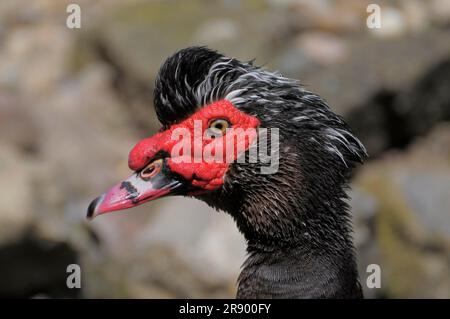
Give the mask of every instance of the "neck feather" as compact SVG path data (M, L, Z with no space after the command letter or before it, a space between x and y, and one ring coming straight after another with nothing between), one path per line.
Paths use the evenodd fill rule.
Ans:
M243 269L239 278L238 298L362 298L362 293L358 280L358 276L351 236L351 230L344 192L341 190L335 194L328 193L328 200L316 200L313 208L294 200L286 201L281 208L279 202L271 200L251 199L251 203L260 203L256 205L242 205L239 214L233 214L248 243L248 257L244 264ZM266 216L277 216L272 220L258 220L257 216L261 216L262 207ZM278 218L281 216L290 216L290 218ZM305 212L304 206L311 208Z
M330 165L322 165L320 161L302 160L297 158L301 152L292 152L285 156L280 156L280 169L276 174L270 175L257 174L255 168L242 166L232 166L228 173L229 181L239 181L226 183L223 191L200 197L206 202L216 208L227 212L234 218L239 229L247 241L248 258L244 263L242 272L239 278L238 297L243 298L273 297L288 298L357 298L362 296L358 278L351 233L351 227L346 194L347 177L336 169L330 169Z

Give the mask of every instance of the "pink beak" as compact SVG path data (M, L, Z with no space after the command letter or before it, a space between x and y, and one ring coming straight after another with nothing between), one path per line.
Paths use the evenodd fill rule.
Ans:
M139 172L134 174L124 181L120 182L105 193L92 201L89 206L87 212L87 218L92 219L97 216L105 213L130 208L161 197L169 195L183 194L186 189L185 184L179 177L173 175L167 167L163 164L164 168L144 180Z

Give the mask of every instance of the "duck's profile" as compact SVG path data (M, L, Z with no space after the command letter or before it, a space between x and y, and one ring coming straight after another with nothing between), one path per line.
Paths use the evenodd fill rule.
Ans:
M93 201L88 210L88 216L92 217L106 212L128 208L167 195L184 195L196 197L232 216L247 242L248 257L239 276L237 298L362 298L355 259L346 191L350 171L366 156L365 149L341 118L333 112L320 97L306 90L296 81L223 55L203 47L191 47L177 52L166 60L159 72L154 93L154 103L162 128L160 132L139 142L129 154L129 166L136 173ZM230 157L229 152L224 152L226 161L205 161L188 148L194 146L215 156L224 150L226 142L235 138L230 129L254 130L260 134L261 128L278 129L279 146L269 143L269 153L277 156L279 163L273 172L261 172L268 164L260 160L249 161L251 150L263 143L259 135L248 135L243 141L243 147ZM178 143L186 134L193 133L182 144ZM196 130L208 138L198 139Z

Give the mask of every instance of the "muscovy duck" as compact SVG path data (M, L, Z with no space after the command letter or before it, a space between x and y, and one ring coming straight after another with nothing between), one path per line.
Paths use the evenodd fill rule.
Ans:
M335 114L319 96L308 91L296 80L286 78L276 72L270 72L250 62L245 63L204 47L190 47L177 52L166 60L158 73L154 93L154 104L157 116L162 125L160 132L137 143L129 155L129 166L135 173L93 201L88 208L88 218L107 212L129 208L166 195L182 195L195 197L215 208L230 213L246 240L248 256L238 279L237 298L361 298L362 294L356 266L347 194L349 175L354 167L366 157L366 150L341 117ZM238 161L243 157L248 159L250 150L260 143L259 135L245 137L244 149L233 154L231 161L197 161L191 150L174 152L177 139L172 136L179 129L194 133L196 122L204 125L200 130L213 132L211 139L186 138L201 150L213 146L212 154L218 151L228 138L230 128L254 129L258 131L262 128L277 128L279 142L277 152L279 160L275 173L262 173L261 169L266 164L261 161Z

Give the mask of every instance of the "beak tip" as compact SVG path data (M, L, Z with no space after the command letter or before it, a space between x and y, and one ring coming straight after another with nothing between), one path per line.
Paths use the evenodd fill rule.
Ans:
M97 209L98 205L102 200L103 195L94 199L89 205L87 211L87 219L90 220L94 219L98 214Z

